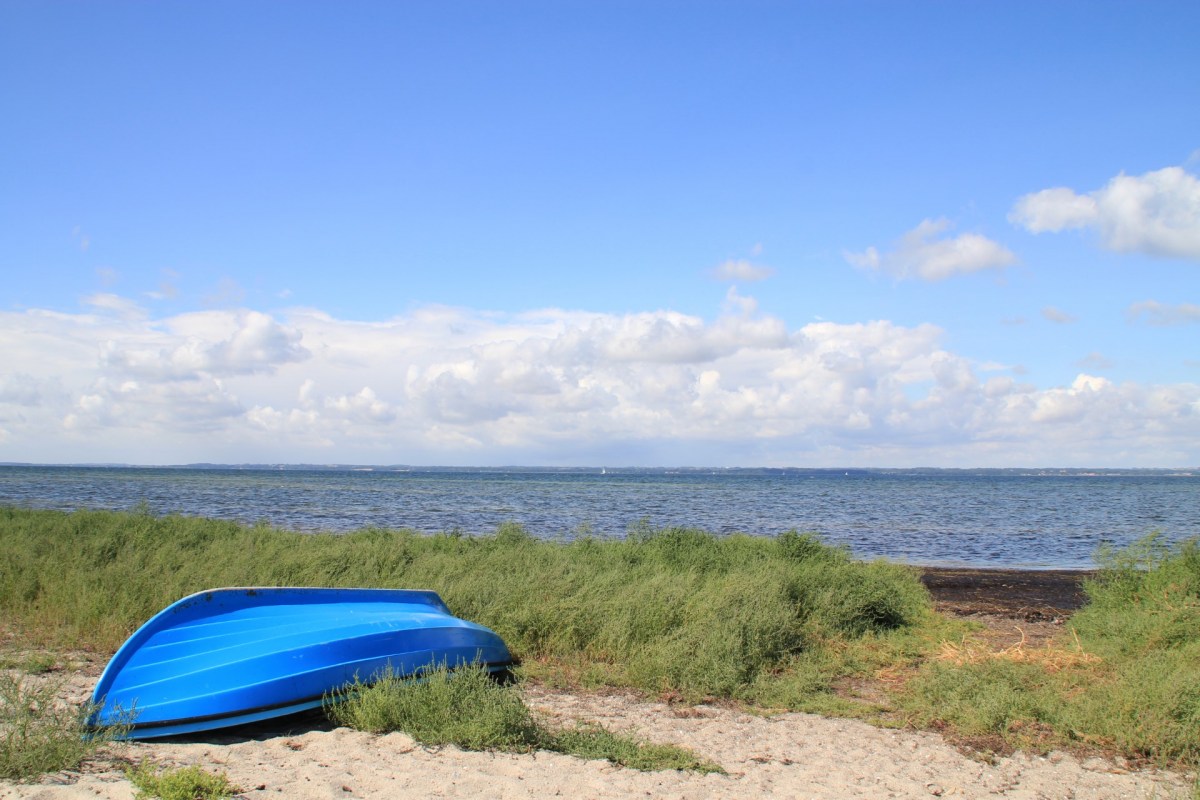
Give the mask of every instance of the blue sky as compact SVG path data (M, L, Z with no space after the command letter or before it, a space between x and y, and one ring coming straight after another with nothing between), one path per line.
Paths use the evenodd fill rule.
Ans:
M0 345L0 461L35 461L882 466L1200 466L1200 7L1195 3L702 2L8 3L0 7Z

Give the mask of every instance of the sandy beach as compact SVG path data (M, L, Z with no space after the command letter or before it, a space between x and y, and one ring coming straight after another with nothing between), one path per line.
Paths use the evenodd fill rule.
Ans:
M722 766L727 774L648 773L546 752L519 754L465 752L453 747L425 748L403 733L378 736L333 727L318 714L192 739L112 745L80 771L50 775L33 784L0 783L0 797L28 800L129 800L135 793L122 768L144 761L171 767L192 765L227 774L246 798L518 798L566 797L583 798L921 798L1190 798L1190 776L1165 771L1136 770L1120 760L1055 753L1042 757L1019 753L990 760L962 752L935 733L881 729L860 722L793 713L764 718L727 705L678 706L618 692L572 693L533 686L524 688L528 704L551 723L598 722L613 730L631 732L649 741L681 745ZM1055 613L1068 614L1074 608L1079 575L1067 573L1026 580L1021 575L942 570L925 577L941 607L950 613L992 615L992 621L1037 616L1022 624L1053 630ZM64 700L81 701L88 696L103 661L80 656L64 687Z
M988 763L962 754L935 734L880 729L858 722L791 713L767 719L722 706L677 707L624 694L570 694L535 688L526 691L529 704L546 717L563 721L590 720L655 741L685 746L720 764L728 774L647 773L551 753L515 754L465 752L453 747L426 749L402 733L377 736L329 726L314 716L236 736L211 735L202 739L115 745L81 772L54 774L33 785L0 784L0 797L33 800L130 800L135 792L120 770L123 764L145 761L164 766L198 765L209 771L225 772L247 798L393 798L413 796L440 798L632 798L922 798L1188 798L1191 784L1182 774L1130 770L1119 762L1054 753L1044 757L1017 754ZM84 693L86 680L72 681Z

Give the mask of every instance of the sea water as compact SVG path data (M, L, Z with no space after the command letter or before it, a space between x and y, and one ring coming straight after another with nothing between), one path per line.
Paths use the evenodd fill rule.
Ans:
M437 469L160 468L0 466L0 505L69 510L147 508L155 514L173 513L264 523L295 530L345 532L370 526L487 535L506 522L521 523L532 535L544 538L621 537L634 527L686 526L726 535L734 532L770 536L790 530L817 532L827 543L847 546L859 558L883 557L912 564L1039 568L1089 568L1101 544L1123 546L1155 531L1169 542L1200 536L1200 475L1162 472L1111 473L927 470L897 470Z

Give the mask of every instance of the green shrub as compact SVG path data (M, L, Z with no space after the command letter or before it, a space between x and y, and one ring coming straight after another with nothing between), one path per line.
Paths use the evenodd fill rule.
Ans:
M1088 605L1072 618L1073 627L1094 646L1101 657L1128 657L1153 650L1186 648L1200 640L1200 540L1187 541L1170 548L1156 535L1151 535L1125 549L1117 550L1106 548L1097 556L1103 568L1084 587L1089 599Z
M1074 728L1136 754L1163 760L1200 759L1200 540L1193 539L1171 547L1154 534L1123 550L1107 550L1101 553L1102 570L1084 586L1090 602L1070 620L1084 647L1101 658L1104 669L1071 705L1067 721Z
M143 762L135 768L126 771L126 777L137 787L136 798L159 798L163 800L221 800L232 797L242 790L230 782L225 774L212 774L196 766L158 771Z

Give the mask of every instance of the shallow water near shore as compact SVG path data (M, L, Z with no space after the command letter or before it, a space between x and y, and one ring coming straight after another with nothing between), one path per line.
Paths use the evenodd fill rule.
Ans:
M828 543L848 546L858 558L883 557L920 565L1074 569L1092 568L1097 547L1105 543L1122 546L1157 530L1170 542L1200 535L1200 476L1156 473L1108 474L935 471L739 470L470 470L58 467L0 466L0 504L47 509L129 509L142 505L155 514L176 513L270 524L295 530L344 532L371 526L488 535L504 522L517 522L541 538L622 537L633 527L689 526L720 534L738 532L771 536L790 529L818 532Z

